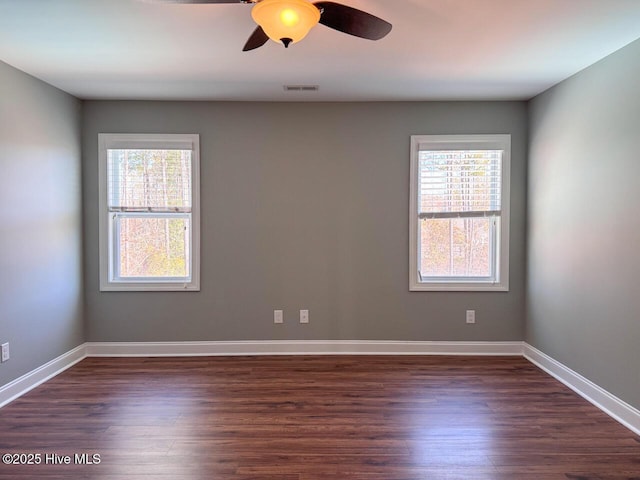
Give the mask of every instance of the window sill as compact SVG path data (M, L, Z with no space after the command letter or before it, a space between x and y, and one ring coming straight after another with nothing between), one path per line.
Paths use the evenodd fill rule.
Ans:
M474 291L485 292L509 292L509 286L501 283L465 283L453 282L451 283L411 283L409 290L413 292L470 292Z
M171 283L108 283L108 284L100 286L100 291L133 291L140 292L147 291L166 292L173 291L177 292L182 291L200 291L200 286L197 284Z

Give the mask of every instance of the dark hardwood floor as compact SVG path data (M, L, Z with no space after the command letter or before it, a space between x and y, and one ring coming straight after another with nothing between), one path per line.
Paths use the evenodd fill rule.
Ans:
M40 465L0 465L0 479L155 479L304 480L337 479L380 480L453 479L577 480L640 479L640 438L521 357L362 356L131 358L88 358L0 410L0 453L41 454ZM95 464L74 464L74 454L83 454ZM71 465L51 464L69 454Z

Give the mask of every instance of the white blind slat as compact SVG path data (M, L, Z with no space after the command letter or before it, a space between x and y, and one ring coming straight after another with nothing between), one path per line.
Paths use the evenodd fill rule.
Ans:
M119 150L146 150L150 149L157 150L193 150L194 146L193 141L186 139L181 140L157 139L150 138L136 139L125 138L121 139L112 139L109 143L109 148Z
M138 212L143 213L191 213L191 207L169 207L165 208L161 207L116 207L114 206L107 209L111 212L118 213L134 213Z
M445 219L460 218L462 217L467 218L471 218L498 217L501 215L501 211L466 211L464 212L441 212L421 213L417 216L421 219Z

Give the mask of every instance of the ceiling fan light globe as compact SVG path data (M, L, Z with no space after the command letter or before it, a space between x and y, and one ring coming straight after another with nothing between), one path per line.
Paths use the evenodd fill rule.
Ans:
M251 13L254 20L264 31L268 37L278 43L282 43L282 38L290 39L290 43L295 43L303 39L308 33L320 20L320 12L316 6L306 0L262 0L254 5Z
M295 10L288 8L285 9L280 12L280 20L282 24L288 27L293 27L297 25L300 21L300 16Z

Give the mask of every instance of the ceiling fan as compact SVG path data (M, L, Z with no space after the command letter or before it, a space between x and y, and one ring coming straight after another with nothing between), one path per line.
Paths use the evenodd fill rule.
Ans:
M378 40L386 36L392 30L392 25L388 22L366 12L338 3L327 1L312 2L308 0L154 0L164 3L197 4L231 4L235 3L252 4L252 17L258 25L244 46L243 51L248 51L261 47L270 39L282 44L286 47L303 39L314 26L319 23L333 29L358 37L371 40Z

